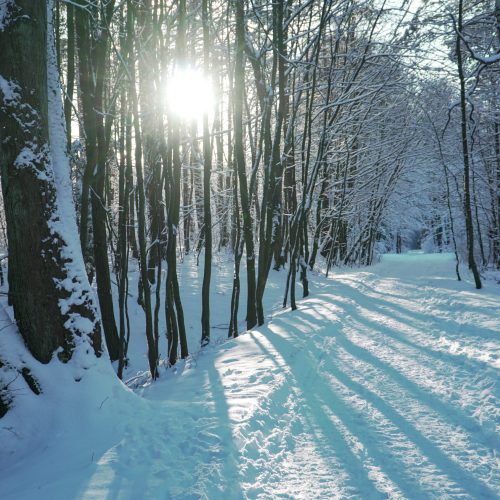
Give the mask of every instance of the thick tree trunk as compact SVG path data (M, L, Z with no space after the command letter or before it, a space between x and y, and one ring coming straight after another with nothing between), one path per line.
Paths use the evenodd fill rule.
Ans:
M51 23L47 24L47 13L50 18L52 2L25 0L7 3L7 22L0 34L0 162L8 237L9 263L9 286L17 324L28 348L35 358L45 363L50 361L55 350L61 348L57 356L64 361L69 360L78 343L79 347L100 355L102 350L99 323L92 293L86 276L78 243L75 215L71 196L63 113L57 71L53 32Z

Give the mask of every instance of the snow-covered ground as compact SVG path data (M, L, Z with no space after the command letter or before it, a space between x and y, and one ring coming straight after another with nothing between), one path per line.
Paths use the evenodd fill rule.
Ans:
M27 359L45 389L44 396L18 396L30 413L24 416L13 410L0 420L0 498L9 499L276 498L497 498L500 487L499 450L500 286L491 280L482 291L476 291L470 281L456 282L451 254L386 255L381 263L369 268L337 271L328 279L318 275L311 276L311 298L300 301L298 312L280 309L285 273L272 272L266 292L268 324L231 341L224 341L229 310L231 269L223 257L214 278L212 319L214 343L198 353L201 273L188 258L181 268L183 297L193 357L163 374L153 385L133 373L146 368L143 333L133 332L131 366L127 374L134 392L115 379L105 360L77 375L55 361L45 368ZM8 343L12 352L15 335L13 327L0 330L0 350ZM132 322L138 324L141 312L132 308ZM9 322L7 312L3 309L1 320ZM70 377L83 377L76 386Z

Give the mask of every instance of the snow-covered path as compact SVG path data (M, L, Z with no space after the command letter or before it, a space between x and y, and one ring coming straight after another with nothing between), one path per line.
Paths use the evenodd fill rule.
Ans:
M90 438L84 445L69 427L62 443L52 442L24 461L0 473L0 490L10 498L162 498L496 498L500 490L499 439L500 297L498 286L492 283L477 293L470 283L456 283L453 274L453 262L449 255L388 256L374 268L337 273L331 279L313 278L312 296L300 302L298 312L275 309L266 326L203 352L175 374L141 390L143 398L114 390L108 402L91 415L83 418L78 428ZM73 451L62 459L62 449ZM31 479L19 485L21 475Z

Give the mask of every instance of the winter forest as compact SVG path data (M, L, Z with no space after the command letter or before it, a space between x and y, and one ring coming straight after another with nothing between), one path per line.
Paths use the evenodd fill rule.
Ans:
M500 475L500 0L0 0L0 498L5 499L130 499L349 498L356 499L498 498Z

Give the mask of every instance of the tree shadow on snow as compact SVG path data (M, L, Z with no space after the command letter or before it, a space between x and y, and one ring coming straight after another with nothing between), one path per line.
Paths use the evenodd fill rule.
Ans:
M292 334L285 337L273 331L273 327L281 322L296 327L301 318L299 314L293 314L293 319L283 315L265 330L266 337L287 362L287 352L302 346L304 356L308 356L311 366L321 362L323 369L334 377L350 391L369 403L412 444L417 447L430 463L435 465L441 472L468 493L475 497L479 496L494 497L494 492L472 474L461 467L389 404L383 399L365 386L355 381L337 366L332 359L314 345L313 340L304 333L299 333L303 338ZM365 419L361 424L351 418L353 410L334 389L319 377L315 377L313 381L304 380L301 370L297 369L301 357L298 361L289 364L291 371L302 391L314 419L319 419L326 432L332 427L332 423L321 409L322 402L327 403L350 432L356 436L366 448L367 452L406 496L413 498L429 495L419 489L419 482L414 471L403 472L403 466L391 457L391 450L377 437L376 432L369 432L369 422ZM465 423L469 426L477 427L478 423L424 391L396 370L339 334L334 337L346 351L381 370L389 377L420 399L455 425ZM320 317L316 330L321 330L324 326L326 317L314 310L315 315ZM359 315L353 306L350 312L358 320ZM314 324L314 318L308 317L307 326L311 332L311 320ZM381 326L364 320L368 327ZM304 306L299 312L306 311ZM314 309L310 304L306 307Z

